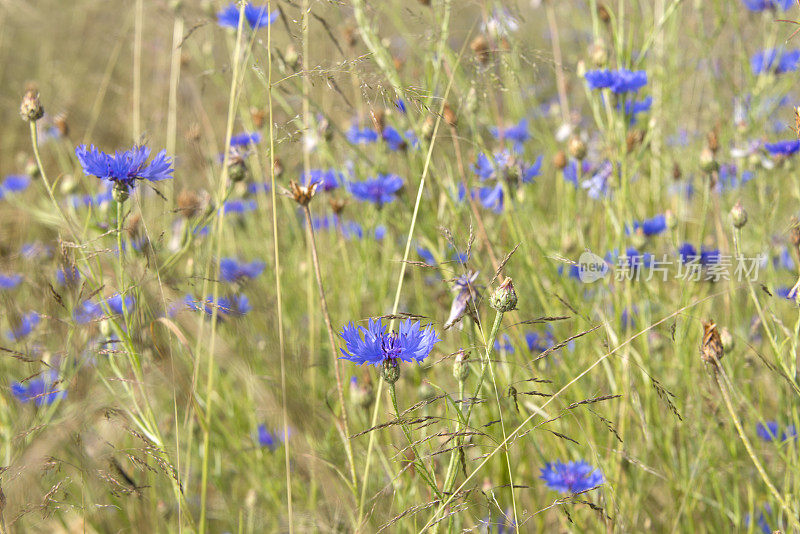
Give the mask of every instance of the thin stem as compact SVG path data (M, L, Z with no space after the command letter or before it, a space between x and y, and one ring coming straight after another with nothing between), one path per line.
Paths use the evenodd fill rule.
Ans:
M357 495L357 480L348 422L347 412L344 399L340 365L337 355L337 350L333 326L331 321L323 284L310 211L306 204L303 208L311 251L313 265L320 297L320 306L325 323L334 365L338 396L341 409L341 416L345 443L354 495Z
M276 286L276 302L278 318L278 329L282 406L284 429L285 470L287 489L287 509L290 534L293 532L293 513L292 484L289 446L287 401L285 367L285 350L282 307L282 299L280 269L276 187L274 157L274 128L272 82L271 23L267 28L268 83L267 91L268 103L269 135L269 157L267 161L270 170L271 186L271 200ZM267 1L267 13L271 12L271 0ZM240 13L240 20L244 17Z
M391 400L396 414L397 420L407 439L410 447L414 456L414 464L419 471L420 475L431 488L440 500L443 495L435 483L433 476L423 462L414 442L409 428L406 423L402 418L398 405L396 397L396 392L394 383L389 383L388 387Z
M762 479L772 494L779 503L790 521L796 529L800 529L800 523L797 518L797 513L792 510L773 484L767 474L753 449L751 444L745 433L733 406L726 386L720 379L721 369L715 366L714 371L714 378L716 383L719 388L727 409L734 423L737 433L745 447L748 455Z

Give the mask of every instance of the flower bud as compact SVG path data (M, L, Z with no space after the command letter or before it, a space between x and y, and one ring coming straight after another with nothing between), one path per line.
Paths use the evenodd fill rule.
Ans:
M435 396L436 392L435 388L427 381L423 380L420 385L418 389L418 394L421 400L430 400Z
M559 150L553 157L553 164L558 170L562 170L567 167L568 162L566 154L563 150Z
M734 338L731 333L727 328L722 328L720 335L721 340L724 352L729 353L733 350L735 346L735 342Z
M512 279L507 277L499 287L493 293L490 298L490 306L500 312L507 312L516 309L518 300L515 290L513 286Z
M129 190L128 186L121 182L118 181L114 183L112 192L112 196L116 203L124 203L129 197Z
M382 370L382 377L388 384L392 385L398 381L400 374L400 370L398 362L395 358L388 358L383 361Z
M572 136L568 142L568 151L571 156L576 159L580 161L586 157L587 153L587 147L585 142L578 136Z
M711 173L718 170L719 165L715 158L713 151L709 147L704 147L700 154L699 161L701 170L707 173Z
M733 224L735 228L740 229L747 223L748 217L747 212L741 204L741 202L737 202L732 208L730 213Z
M470 373L470 368L468 364L469 354L462 350L459 350L455 357L455 360L453 368L453 376L460 382L466 381Z
M23 97L20 109L20 114L23 120L34 122L40 119L44 114L44 109L40 101L38 92L34 89L28 89Z
M248 169L243 159L239 158L235 158L235 159L231 161L228 167L228 171L231 182L236 183L242 182L247 177L247 173Z
M591 61L595 67L600 68L605 67L608 61L608 54L605 43L601 40L596 40L591 46L589 50L589 54Z

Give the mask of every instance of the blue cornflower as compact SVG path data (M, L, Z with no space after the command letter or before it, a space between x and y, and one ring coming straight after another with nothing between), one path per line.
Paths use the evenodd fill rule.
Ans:
M739 175L737 166L734 164L724 164L719 167L717 189L719 191L724 191L736 188L741 186L753 179L754 175L751 171L744 171Z
M606 69L586 71L585 78L590 89L601 89L608 88L614 93L619 94L629 92L635 92L648 83L646 71L632 71L625 69L621 69L614 71Z
M483 181L492 178L495 173L495 165L491 158L483 153L479 153L477 157L476 162L472 167L473 172Z
M20 249L20 253L25 259L32 260L50 256L50 251L48 247L42 243L37 241L38 242L31 242L23 244ZM0 281L2 280L2 276L0 273ZM2 288L2 282L0 282L0 288Z
M11 389L12 393L20 402L25 403L33 400L37 406L49 405L57 400L65 397L67 393L65 390L60 390L56 389L59 380L57 371L51 370L35 378L26 381L26 383L15 382L11 384Z
M431 251L424 247L418 246L416 250L421 259L428 265L436 265L436 261Z
M756 53L750 58L751 68L754 75L758 75L763 73L772 72L779 74L796 70L800 64L800 50L783 51L776 49L768 49Z
M145 163L150 156L150 149L142 146L137 146L123 152L117 151L113 156L102 152L93 145L87 148L85 144L76 148L75 153L85 173L128 188L134 187L136 180L147 180L153 182L173 178L172 161L163 150L157 154L149 164Z
M708 249L702 246L699 256L696 248L688 242L684 242L678 249L678 253L682 263L686 264L687 263L694 262L704 266L718 263L720 259L720 251L717 249Z
M236 295L232 297L219 296L215 304L213 296L209 295L204 301L200 302L191 295L186 295L184 302L187 307L194 311L204 311L210 318L213 314L214 308L217 308L217 316L218 320L222 320L226 316L239 316L244 315L252 309L249 303L249 299L244 295Z
M260 446L269 448L270 450L274 450L283 442L283 433L270 432L264 424L259 424L257 431L257 438Z
M80 324L84 324L102 318L104 314L102 304L102 300L95 302L87 300L79 305L73 314L75 321ZM111 312L115 314L119 314L123 313L122 295L116 294L107 299L107 304ZM135 298L131 295L125 296L125 308L129 314L135 308Z
M377 241L381 241L385 238L387 231L387 227L383 225L379 225L375 227L374 232L374 237Z
M788 156L795 154L800 148L800 140L784 140L773 143L765 143L764 147L771 155Z
M20 285L23 277L19 274L12 274L6 275L0 274L0 289L13 289Z
M38 313L33 311L22 316L17 326L6 332L6 337L11 341L18 341L29 335L38 324L40 321L40 317Z
M789 251L788 247L783 246L781 250L777 256L773 257L772 264L775 269L781 268L789 270L794 270L795 266L794 261Z
M231 200L224 203L223 208L225 214L243 214L255 210L257 206L256 200Z
M778 439L779 433L779 425L777 421L769 421L765 423L758 423L756 427L756 432L759 438L765 441L772 441Z
M513 142L513 146L516 152L522 152L524 143L529 140L531 136L528 131L528 122L526 118L522 118L518 124L506 128L494 127L490 129L491 135L500 141L507 140Z
M535 332L526 332L525 337L526 343L529 351L539 353L543 352L555 345L555 339L551 328L548 328L545 333Z
M263 182L253 182L248 185L247 190L249 194L261 194L269 192L271 189L271 184Z
M653 236L662 233L667 229L666 218L664 214L659 214L652 218L641 221L633 221L633 232L635 233L641 229L642 234L646 236Z
M504 193L502 184L498 183L496 185L481 187L477 190L477 196L484 208L493 210L495 213L499 214L503 212L504 206Z
M771 9L777 9L779 8L785 11L789 9L793 5L795 0L743 0L744 5L751 11L755 12L759 12Z
M408 144L399 131L390 126L386 126L381 134L382 138L386 142L391 151L405 150L407 148Z
M594 488L604 483L604 478L602 472L598 469L594 469L591 465L584 461L569 462L565 463L559 461L552 463L547 463L541 470L541 477L546 483L549 488L564 493L580 493Z
M340 349L343 355L340 359L345 359L360 365L367 363L378 366L387 360L402 360L408 362L414 361L421 362L428 356L434 345L440 340L430 325L423 329L418 321L412 322L410 318L401 323L398 332L388 332L388 326L384 326L380 318L376 320L369 320L367 329L351 323L343 327L340 335L346 344L346 349Z
M245 19L251 28L255 30L265 27L273 23L277 18L279 14L279 10L275 10L270 13L267 12L267 5L256 7L249 3L244 8ZM238 28L239 22L239 8L235 3L231 3L224 9L217 13L218 24L223 27Z
M303 173L301 176L301 182L305 185L309 185L313 183L318 183L318 189L322 191L330 191L336 188L344 182L344 175L340 172L330 169L326 170L320 169L310 169L308 173Z
M30 185L31 181L30 177L26 175L8 175L0 185L0 197L9 192L14 193L24 191Z
M637 115L650 111L652 104L652 97L650 95L641 101L637 101L633 100L624 102L624 115L629 118L629 124L632 125L636 124L637 120ZM623 109L623 105L621 101L617 106L617 109Z
M247 133L249 132L242 132L231 137L230 144L231 147L235 147L239 146L242 147L247 146L253 144L257 144L261 141L262 137L260 132Z
M572 184L576 188L578 188L578 167L579 163L575 161L570 161L564 168L562 172L564 180Z
M234 258L224 258L220 260L220 275L222 279L228 282L237 282L242 280L255 278L261 274L265 268L266 264L262 261L244 262L240 262Z
M360 129L357 124L353 123L347 132L346 136L349 142L353 144L367 144L377 142L379 138L379 134L376 130L369 128Z
M397 108L401 113L406 114L407 112L407 108L406 104L403 99L398 98L394 103Z
M56 280L59 285L74 285L81 280L81 276L80 271L74 266L63 267L59 267L56 272Z
M403 179L394 174L379 174L379 175L361 182L351 182L349 185L351 193L359 200L372 202L380 206L387 203L393 202L396 198L395 194L404 186Z
M513 354L515 351L514 347L508 335L503 333L502 336L497 337L494 344L494 350L500 352L504 352L508 354Z
M610 161L606 160L595 170L591 177L587 178L581 184L581 188L586 189L589 197L597 200L610 194L609 183L614 171L613 165Z

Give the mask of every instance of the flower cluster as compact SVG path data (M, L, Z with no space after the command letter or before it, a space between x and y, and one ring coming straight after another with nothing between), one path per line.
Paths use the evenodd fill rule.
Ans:
M268 6L264 5L259 7L253 5L248 2L245 6L244 11L245 20L252 30L262 29L276 21L279 14L279 9L268 13ZM239 20L240 10L236 3L230 3L226 8L217 13L217 20L219 25L223 27L238 28Z
M26 403L32 401L38 406L48 405L66 396L67 392L62 389L58 389L59 383L58 374L56 370L50 370L37 377L29 380L24 383L18 382L12 382L11 387L12 394L21 402Z
M632 71L625 69L614 70L603 69L586 72L585 77L590 90L609 88L613 94L622 94L630 92L635 92L646 85L648 81L646 71Z

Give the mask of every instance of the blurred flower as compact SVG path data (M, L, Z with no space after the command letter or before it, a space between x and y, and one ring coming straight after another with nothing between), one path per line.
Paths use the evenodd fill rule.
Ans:
M513 142L514 150L519 153L523 151L523 144L530 139L530 135L528 131L528 122L526 118L522 118L518 124L506 128L496 127L491 127L490 132L495 139L502 141L509 141Z
M199 301L191 295L186 295L184 299L184 304L190 309L194 311L202 311L209 317L213 316L214 310L216 307L218 320L222 320L225 316L241 316L246 314L252 309L249 303L249 299L244 295L236 295L231 297L221 296L214 302L213 296L209 295L203 302Z
M625 69L621 69L614 71L606 69L587 71L585 75L589 89L601 89L608 88L614 93L619 94L629 92L635 92L647 84L647 75L645 71L632 71Z
M781 9L785 11L789 9L795 2L795 0L742 0L746 8L754 12L759 12L771 9Z
M504 208L504 194L502 184L498 183L494 186L490 186L480 187L477 191L477 195L480 202L483 207L491 210L498 214L502 213Z
M313 183L318 183L320 191L330 191L336 188L344 182L344 175L340 172L330 169L326 170L320 169L310 169L308 173L303 173L301 176L301 180L304 185L310 185Z
M0 184L0 199L7 193L15 193L24 191L30 185L31 181L30 177L26 175L8 175Z
M756 432L759 438L765 441L772 441L777 439L779 434L779 426L777 421L770 421L765 423L758 423L756 427Z
M253 5L248 2L245 6L244 11L245 19L251 28L255 30L265 27L273 23L277 18L279 14L279 10L275 10L270 13L267 10L268 6L264 5L259 7ZM235 2L229 4L226 8L217 13L218 24L223 27L238 28L239 22L239 8Z
M382 137L392 151L404 150L407 148L408 144L401 134L396 129L391 126L386 126L383 130L381 134Z
M404 185L402 178L394 174L379 174L379 175L361 182L351 182L349 185L350 191L357 199L374 203L380 207L384 204L393 202L396 198L395 195Z
M592 175L581 183L581 187L586 190L589 197L594 199L598 199L610 195L609 183L614 171L614 167L610 161L606 160L595 169Z
M429 355L435 343L440 341L432 327L428 326L422 329L418 321L413 322L409 319L400 323L399 332L387 332L388 327L383 325L380 318L376 320L369 319L368 328L358 327L351 323L342 328L340 335L346 344L346 349L340 349L343 354L342 358L360 365L366 363L372 364L377 366L382 364L387 360L402 360L408 362L414 361L421 362Z
M0 289L13 289L17 287L21 283L22 279L22 275L18 274L7 274L9 275L0 274Z
M436 265L436 261L431 251L423 247L418 246L416 250L421 259L428 265Z
M699 262L699 264L705 266L718 263L720 259L720 253L718 249L709 249L702 247L699 256L696 248L688 242L684 242L678 249L678 253L682 263Z
M629 100L624 102L624 115L629 118L629 124L632 125L637 123L637 115L650 111L652 104L652 97L650 95L641 101ZM617 104L617 109L619 110L623 109L623 103L621 102Z
M769 49L758 52L751 57L751 69L754 75L758 75L763 73L772 72L779 74L796 70L800 64L800 50L783 51L778 49Z
M80 281L81 277L80 272L74 265L67 267L59 267L56 272L56 280L59 285L73 285Z
M262 273L266 265L263 261L244 262L240 262L234 258L224 258L220 260L220 275L222 279L228 282L237 282L242 280L255 278Z
M145 164L150 154L150 148L139 146L123 152L118 151L112 156L102 152L93 145L87 148L86 145L80 145L74 150L85 174L109 181L130 188L134 187L136 180L158 181L172 178L172 161L163 150L156 155L150 163Z
M662 233L667 229L665 214L660 214L648 219L641 221L633 221L633 232L642 231L643 235L648 236L653 236Z
M774 143L765 143L764 147L771 155L786 156L790 156L800 150L800 140L785 140Z
M60 390L56 389L58 378L57 370L51 370L44 372L39 376L29 380L25 383L15 382L11 383L11 389L12 393L20 402L25 403L33 400L37 406L49 405L56 401L65 397L67 393L65 390Z
M104 314L102 305L104 300L94 302L87 300L81 303L73 313L73 317L78 324L84 324L102 318ZM107 299L107 304L111 312L115 314L123 314L123 303L122 298L119 294L115 294ZM135 308L135 298L131 295L125 297L125 308L129 314Z
M541 477L546 483L549 488L564 493L578 493L586 491L596 487L604 483L604 478L602 472L584 461L579 461L563 463L559 461L552 463L548 463L541 470Z
M754 175L751 171L744 171L739 175L737 166L734 164L724 164L719 167L716 189L719 191L725 191L740 187L753 179Z
M369 128L360 129L357 124L353 123L347 132L346 136L349 142L353 144L367 144L376 142L379 138L378 132L373 129Z
M541 353L555 345L555 339L551 328L548 328L545 333L535 332L528 332L525 334L525 338L528 349L530 352Z
M258 442L261 447L266 447L274 451L284 440L284 433L270 432L264 424L259 424L257 431L257 436Z
M504 352L508 354L513 354L515 351L514 347L508 335L503 333L502 335L496 338L494 345L494 350L500 352Z
M260 132L247 133L247 131L231 136L230 145L232 148L237 146L244 147L248 146L252 144L257 144L261 141L262 137Z
M258 204L253 200L231 200L224 203L223 208L225 214L243 214L255 210Z
M22 316L17 326L6 332L6 337L11 341L18 341L29 335L38 324L40 321L40 317L38 313L33 311Z

